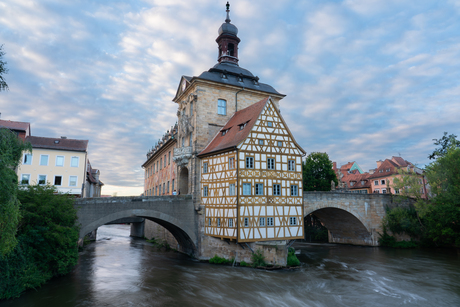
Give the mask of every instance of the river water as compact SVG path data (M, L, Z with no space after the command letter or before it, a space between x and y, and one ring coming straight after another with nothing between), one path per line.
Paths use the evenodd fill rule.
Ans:
M380 248L333 245L296 244L296 249L300 251L301 268L293 271L266 271L247 268L213 265L197 262L179 253L159 251L144 240L129 237L129 226L111 225L99 228L97 241L87 246L80 256L79 263L71 275L54 279L37 290L30 290L18 299L0 302L0 306L30 307L77 306L450 306L460 306L460 254L454 250L396 250Z

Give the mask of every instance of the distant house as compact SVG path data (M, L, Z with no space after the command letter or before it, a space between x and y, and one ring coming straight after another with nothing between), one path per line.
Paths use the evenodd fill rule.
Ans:
M96 169L92 169L87 156L88 140L69 139L66 137L55 138L32 136L31 133L30 123L5 120L0 120L0 128L7 128L14 132L18 137L26 142L30 142L32 149L32 153L23 153L19 167L16 171L19 179L19 184L23 186L31 184L47 185L46 184L54 185L60 193L67 193L76 197L99 197L101 194L101 188L103 184L99 179L100 172Z
M0 128L7 128L14 132L18 137L24 141L28 135L29 137L30 135L30 131L31 131L30 127L30 123L26 122L21 122L5 120L0 120Z
M102 181L99 180L100 172L98 169L93 169L89 160L87 160L86 173L86 179L84 193L84 197L101 197L101 190L103 185Z
M349 186L344 183L348 180L344 179L344 178L351 174L364 174L364 173L360 166L355 162L348 162L347 164L343 165L339 168L337 168L337 163L333 161L333 169L336 175L338 180L338 184L335 189L339 189L339 190L348 188Z
M391 159L386 159L383 161L377 161L377 168L371 171L369 178L371 182L371 189L372 193L377 193L386 194L390 193L394 194L398 194L401 192L399 190L393 188L394 179L402 176L398 174L398 170L403 169L409 172L413 172L419 175L419 180L422 187L421 193L423 198L426 198L427 192L426 184L426 180L423 175L423 171L415 166L410 162L400 157L393 156Z
M369 178L370 174L366 172L366 173L361 174L358 172L350 174L346 176L342 177L341 181L345 189L353 193L360 193L365 194L372 193L371 185L371 181Z

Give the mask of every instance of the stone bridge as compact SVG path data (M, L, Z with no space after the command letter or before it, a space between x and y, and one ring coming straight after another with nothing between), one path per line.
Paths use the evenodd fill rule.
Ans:
M318 217L323 224L329 231L329 242L359 245L378 246L379 233L383 234L382 224L382 220L386 213L386 207L393 208L397 206L410 206L409 201L399 203L395 203L391 195L387 194L364 194L350 193L328 192L304 192L304 215L313 214Z
M78 210L78 221L80 224L80 239L79 244L82 244L83 237L103 225L115 222L131 221L125 218L144 218L155 222L166 228L177 240L180 246L181 251L188 253L193 253L196 249L198 242L198 228L196 222L196 216L191 195L181 195L179 196L143 197L120 197L98 198L85 198L76 200L75 206ZM143 236L143 222L132 223L131 234L134 236Z
M237 250L238 246L230 246L228 242L207 237L200 231L204 222L200 220L203 216L195 210L191 195L169 196L92 198L78 199L75 204L78 209L78 218L81 225L80 236L80 244L84 236L92 232L102 225L123 221L131 222L131 236L144 237L144 222L141 218L150 220L162 226L176 238L180 251L202 258L213 257L215 248L221 252L230 249ZM371 246L378 246L379 233L383 233L381 223L384 216L386 207L392 208L399 205L394 203L391 195L377 194L364 194L325 192L304 192L304 215L315 214L329 231L329 242ZM407 202L398 206L408 206Z

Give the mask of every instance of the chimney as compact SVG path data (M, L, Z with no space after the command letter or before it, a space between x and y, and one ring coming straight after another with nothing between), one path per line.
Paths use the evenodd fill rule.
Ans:
M369 174L373 174L374 173L374 169L370 169L369 172Z
M61 136L61 139L67 139L67 137L65 136Z
M377 166L377 168L381 167L379 166L384 162L381 160L377 161L376 160Z
M337 166L336 162L333 162L333 168L334 170L338 167Z

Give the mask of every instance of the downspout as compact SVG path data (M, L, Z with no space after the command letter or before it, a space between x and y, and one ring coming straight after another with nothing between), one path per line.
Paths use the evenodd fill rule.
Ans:
M238 103L237 96L238 98L238 93L246 89L243 87L242 88L242 89L236 92L235 95L235 112L239 111L238 110Z

